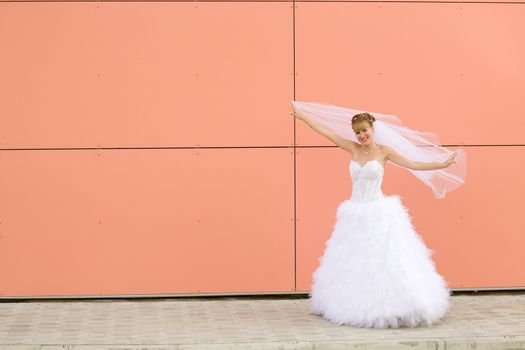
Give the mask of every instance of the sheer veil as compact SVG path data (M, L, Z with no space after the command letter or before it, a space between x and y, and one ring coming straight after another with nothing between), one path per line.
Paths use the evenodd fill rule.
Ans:
M392 162L390 163L409 171L425 184L431 188L435 197L440 199L445 197L446 193L455 189L465 182L467 165L467 156L463 149L453 151L441 146L437 135L430 132L415 131L404 126L399 118L393 115L383 114L362 110L346 108L334 105L301 101L292 101L293 108L298 112L306 117L327 127L340 136L353 141L358 142L357 138L351 126L351 119L356 113L368 112L376 118L374 125L374 139L377 144L385 145L390 147L405 157L414 161L425 162L444 162L451 154L456 153L455 163L450 164L447 168L432 170L414 170L402 167Z

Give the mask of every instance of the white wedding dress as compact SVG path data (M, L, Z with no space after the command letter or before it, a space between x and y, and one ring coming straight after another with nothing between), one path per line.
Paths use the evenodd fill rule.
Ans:
M353 160L349 163L353 186L351 198L342 202L337 209L336 220L331 237L326 241L324 255L319 258L320 264L313 274L309 303L311 312L316 315L322 315L327 319L340 325L345 324L358 327L393 328L402 327L429 326L439 321L450 308L450 291L444 279L437 273L432 257L434 252L426 247L420 235L415 231L407 210L403 205L398 195L384 196L381 190L384 169L379 161L373 160L361 165Z

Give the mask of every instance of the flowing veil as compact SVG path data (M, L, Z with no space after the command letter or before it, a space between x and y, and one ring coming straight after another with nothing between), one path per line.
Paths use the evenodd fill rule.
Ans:
M330 104L308 102L304 101L292 101L293 108L310 119L327 127L340 136L353 141L358 142L357 138L351 126L351 118L357 113L368 112L376 118L374 125L374 139L376 143L388 146L410 160L422 162L444 162L452 153L456 153L455 163L450 164L447 168L432 170L414 170L402 167L392 162L396 166L408 170L426 185L431 187L435 197L440 199L445 197L446 193L455 189L465 182L467 165L467 156L463 149L453 151L441 146L437 135L430 132L415 131L404 126L399 118L393 115L383 114L362 110L346 108Z

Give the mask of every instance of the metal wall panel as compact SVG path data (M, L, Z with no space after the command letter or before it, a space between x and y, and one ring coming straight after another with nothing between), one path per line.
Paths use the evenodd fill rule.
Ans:
M155 3L133 2L78 2L48 3L5 3L0 5L0 41L3 50L0 56L1 95L0 116L0 147L5 148L95 147L164 147L293 145L293 121L287 114L293 95L293 28L292 5L284 3L237 3L159 2Z
M0 277L0 296L86 296L136 294L225 293L278 291L289 292L294 290L293 151L288 149L205 149L199 150L14 151L0 152Z
M525 125L522 121L525 108L522 102L525 79L525 46L522 41L525 36L525 7L520 4L442 3L356 3L339 2L335 3L296 3L296 99L329 103L377 112L398 115L407 126L419 130L432 131L438 134L444 144L494 144L524 144ZM306 131L303 124L297 128L297 142L302 145L329 144L325 138ZM500 123L510 126L503 133L496 127Z

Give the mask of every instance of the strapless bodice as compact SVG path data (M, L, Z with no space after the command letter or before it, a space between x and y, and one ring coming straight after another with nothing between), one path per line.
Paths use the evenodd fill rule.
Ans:
M384 169L380 162L376 160L369 161L362 166L353 159L350 163L349 167L352 180L352 192L351 201L361 201L359 202L376 200L384 197L381 188L382 181L384 173Z

